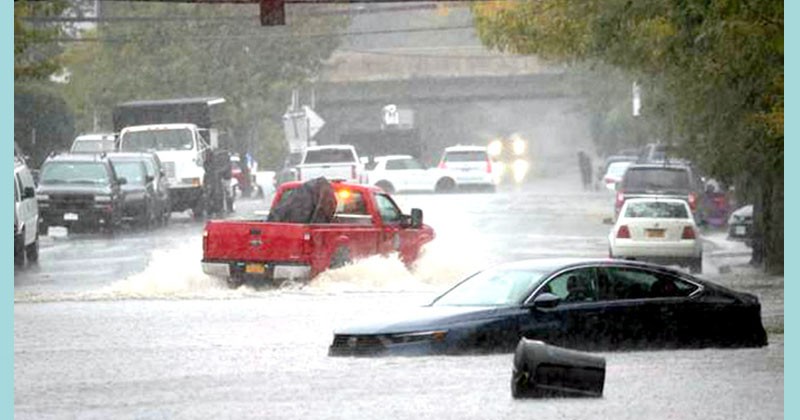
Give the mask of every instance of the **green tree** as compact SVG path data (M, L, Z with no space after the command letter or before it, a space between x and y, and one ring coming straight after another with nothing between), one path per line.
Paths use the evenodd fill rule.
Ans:
M340 39L332 34L347 22L341 15L312 15L303 7L290 8L285 27L262 27L259 22L257 5L184 4L162 3L123 3L111 2L104 5L105 16L127 17L131 20L103 24L81 36L98 41L75 43L66 52L64 62L70 75L64 94L75 111L79 130L111 129L111 110L115 104L129 100L200 96L221 96L226 98L230 126L226 136L232 142L227 146L239 152L251 150L261 162L279 162L281 158L270 155L281 148L283 138L276 130L287 104L291 88L301 86L316 75L323 62L338 45Z
M620 68L642 84L647 98L642 110L649 135L673 142L712 176L735 183L742 199L754 202L756 239L753 249L753 261L773 272L783 271L783 3L776 0L594 0L540 0L481 3L475 6L475 24L484 43L495 48L570 62L596 62Z
M33 16L42 17L50 17L60 15L66 7L66 3L62 1L41 2L37 1L16 0L14 4L14 70L15 82L33 79L42 79L51 75L59 69L58 57L61 49L52 41L62 34L62 27L58 25L46 24L33 24L25 20Z

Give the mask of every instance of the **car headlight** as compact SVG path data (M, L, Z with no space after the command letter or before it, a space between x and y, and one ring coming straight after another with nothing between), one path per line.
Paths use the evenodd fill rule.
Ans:
M527 144L524 139L518 138L513 141L512 145L514 154L518 156L522 155L526 152L527 146Z
M94 197L96 203L97 202L108 202L112 201L112 197L108 195L99 195Z
M513 175L516 182L522 182L526 175L529 169L529 163L522 159L516 159L513 164Z
M499 156L502 152L502 147L503 149L502 143L500 140L496 139L496 140L491 141L488 147L487 151L489 155L494 157Z
M45 194L36 194L36 197L37 201L41 201L48 200L50 199L49 195Z

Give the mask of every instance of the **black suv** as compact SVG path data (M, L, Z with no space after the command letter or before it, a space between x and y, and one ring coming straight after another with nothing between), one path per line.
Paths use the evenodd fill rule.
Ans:
M702 207L704 190L702 181L693 167L687 162L633 164L628 167L621 181L617 186L615 209L615 215L618 214L625 200L630 198L649 197L655 196L669 198L678 198L687 201L698 222L703 220L704 211Z
M124 196L120 186L127 181L118 176L106 154L58 154L47 158L41 168L39 184L36 193L40 216L40 232L46 234L49 226L64 226L71 229L81 227L95 227L112 233L122 219Z

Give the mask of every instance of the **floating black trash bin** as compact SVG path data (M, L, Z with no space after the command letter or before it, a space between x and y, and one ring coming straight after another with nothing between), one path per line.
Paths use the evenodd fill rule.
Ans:
M548 345L543 342L522 338L518 344L514 356L511 384L512 396L516 398L571 397L598 397L602 396L604 384L606 363L604 358L583 352Z

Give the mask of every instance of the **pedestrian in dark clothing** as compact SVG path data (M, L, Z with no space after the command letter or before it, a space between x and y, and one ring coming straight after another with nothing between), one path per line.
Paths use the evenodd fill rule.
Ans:
M589 187L591 180L591 163L589 158L584 151L578 151L578 160L579 168L581 173L581 177L584 189L586 189Z

